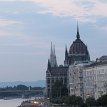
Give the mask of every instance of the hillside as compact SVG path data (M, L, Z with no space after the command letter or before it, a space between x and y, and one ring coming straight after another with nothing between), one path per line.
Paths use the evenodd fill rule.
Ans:
M46 85L45 80L40 80L36 81L23 81L25 82L21 81L9 82L0 82L0 87L4 87L11 86L11 87L16 86L21 84L22 85L30 86L35 87L45 87Z

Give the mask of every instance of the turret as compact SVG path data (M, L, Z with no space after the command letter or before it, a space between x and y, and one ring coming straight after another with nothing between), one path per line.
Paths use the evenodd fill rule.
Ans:
M54 55L54 64L55 68L57 65L58 67L57 62L55 51L55 44L54 47L54 51L53 49Z
M90 55L88 49L86 49L87 59L89 62L90 60ZM86 48L87 48L87 47L86 46Z
M64 66L68 66L68 56L67 45L65 48L65 55Z
M51 65L49 59L48 60L47 70L51 71L49 70L51 70Z

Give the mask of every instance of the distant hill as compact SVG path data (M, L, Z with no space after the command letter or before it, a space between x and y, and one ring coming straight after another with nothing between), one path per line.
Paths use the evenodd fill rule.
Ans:
M46 85L45 80L40 80L36 81L29 81L25 82L27 81L23 82L22 81L8 82L0 82L0 87L4 87L11 86L11 87L16 86L21 84L22 85L30 86L35 87L45 87Z

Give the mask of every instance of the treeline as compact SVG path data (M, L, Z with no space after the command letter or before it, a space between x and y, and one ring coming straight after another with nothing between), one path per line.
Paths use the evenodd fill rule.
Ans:
M58 81L60 80L56 81L52 87L52 93L50 99L51 97L50 102L53 104L61 104L62 106L62 104L66 105L70 107L76 107L74 106L81 107L91 107L100 106L107 107L107 94L102 96L96 100L95 99L91 97L86 99L82 99L82 98L78 96L74 96L73 94L73 96L69 96L68 93L68 91L66 85L63 85L62 81Z
M3 99L9 97L14 98L18 98L22 97L25 98L34 96L38 95L36 96L43 96L43 92L44 88L40 87L32 87L30 86L28 87L24 85L19 85L12 87L7 87L9 86L2 88L0 88L0 99Z
M4 91L15 90L43 90L45 88L39 87L33 87L29 86L29 87L25 85L19 85L15 86L12 86L14 87L9 86L1 88L0 87L0 91Z
M99 107L97 106L107 107L107 94L102 96L96 100L93 98L92 97L88 98L84 101L81 97L77 96L72 95L74 96L65 96L61 97L53 98L49 101L51 101L51 103L56 104L62 104L73 107L77 106L80 107Z

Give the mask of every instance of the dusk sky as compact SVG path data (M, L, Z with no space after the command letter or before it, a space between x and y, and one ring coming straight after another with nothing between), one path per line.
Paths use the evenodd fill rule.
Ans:
M59 65L63 63L64 59L65 47L67 45L68 50L70 46L75 39L76 38L77 22L78 21L81 39L88 47L89 53L90 51L91 60L95 60L95 59L107 54L107 0L0 0L0 82L7 81L28 81L45 80L45 73L47 68L47 64L50 53L51 41L54 45L55 43L57 61Z

